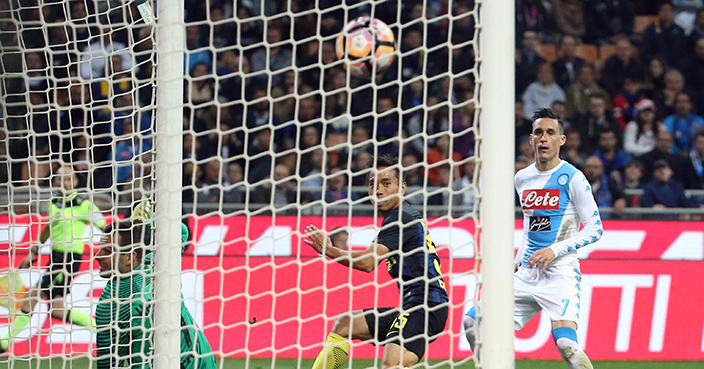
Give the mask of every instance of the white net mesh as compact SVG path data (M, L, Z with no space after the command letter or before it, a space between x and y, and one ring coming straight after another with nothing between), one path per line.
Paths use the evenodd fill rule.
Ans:
M377 235L383 218L370 202L367 185L372 156L396 154L408 185L405 200L422 214L436 248L450 301L446 327L428 347L421 361L460 366L470 355L460 320L476 297L477 269L474 264L479 166L476 159L475 64L477 7L473 1L450 2L438 1L195 1L185 0L184 45L183 152L156 155L183 155L183 177L158 179L182 182L183 220L190 230L189 247L183 257L182 292L187 306L218 357L247 359L272 358L271 367L309 367L321 348L336 316L357 309L401 306L397 283L382 267L368 274L323 260L303 241L305 226L312 224L331 234L335 246L364 251ZM2 170L5 205L1 219L3 279L0 312L11 338L12 360L23 361L28 353L60 357L93 355L91 330L49 318L58 307L39 303L26 328L13 332L20 303L7 297L25 291L38 281L37 271L45 270L49 257L44 255L30 272L16 268L31 248L39 243L48 208L73 192L101 209L109 222L128 215L141 196L154 197L151 170L161 162L153 156L156 98L155 25L144 21L149 14L137 8L143 1L18 1L2 2ZM352 77L335 55L335 38L346 23L364 14L389 24L397 39L396 62L372 81ZM72 232L73 244L88 245L71 284L67 288L66 305L93 314L105 283L92 256L97 252L99 218L83 218L87 237ZM350 362L372 359L379 366L382 348L354 340L349 355ZM72 168L77 180L74 191L55 178L71 178L66 169ZM47 254L62 242L53 235L42 251ZM72 228L79 215L65 214ZM25 279L15 288L14 275ZM145 3L157 11L158 3Z

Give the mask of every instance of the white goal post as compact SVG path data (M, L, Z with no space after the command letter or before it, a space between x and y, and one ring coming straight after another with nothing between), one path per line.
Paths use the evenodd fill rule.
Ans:
M264 0L108 0L0 0L1 104L0 176L7 178L0 194L0 278L28 272L17 268L46 222L47 204L61 196L55 170L70 165L79 176L78 194L91 200L111 222L125 217L143 194L155 201L154 349L149 358L157 369L180 366L181 304L183 300L219 357L238 359L248 366L251 359L291 360L300 363L318 354L336 316L348 311L377 306L398 306L397 286L382 265L370 275L322 260L303 242L305 226L312 223L343 240L345 247L360 249L372 241L382 222L369 200L364 180L369 172L364 159L389 152L397 155L409 185L406 200L423 214L439 255L450 298L447 325L418 365L454 367L475 359L476 368L513 369L514 135L514 0L411 1L323 0L272 1ZM394 65L373 81L354 79L335 56L334 41L342 26L360 16L383 19L394 31L397 45ZM51 311L40 303L29 326L13 338L10 361L26 361L34 355L65 358L92 357L96 336L80 327L50 318ZM86 253L66 297L66 305L92 314L105 282L94 263L101 229L89 226L85 234ZM462 316L481 296L479 354L470 358L462 326ZM13 292L0 289L0 340L16 318ZM382 350L354 341L348 360L373 360L378 367ZM54 241L49 239L31 277L45 270ZM189 249L181 255L181 223L190 228Z

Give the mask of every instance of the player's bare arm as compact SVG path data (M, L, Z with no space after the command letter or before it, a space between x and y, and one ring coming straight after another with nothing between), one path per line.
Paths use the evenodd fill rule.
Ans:
M306 227L305 233L310 238L303 241L309 245L320 254L332 259L343 265L362 271L369 272L375 270L379 263L389 251L387 247L381 244L373 243L365 250L345 250L335 247L327 234L320 230L315 225L310 225Z

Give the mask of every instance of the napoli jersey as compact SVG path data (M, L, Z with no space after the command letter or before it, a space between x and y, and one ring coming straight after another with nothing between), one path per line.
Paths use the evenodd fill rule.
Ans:
M592 194L590 185L583 173L567 162L562 161L554 168L547 171L539 171L534 163L515 174L515 187L521 201L521 205L524 216L523 233L523 241L515 260L516 266L525 263L532 254L541 249L550 247L557 256L552 265L572 263L577 261L576 251L600 239L603 233L603 229L598 208ZM579 231L580 223L585 226Z
M387 214L382 223L382 229L377 236L376 242L387 247L390 251L386 258L386 262L389 274L397 282L403 305L411 303L430 303L431 305L449 302L447 293L440 268L440 261L436 253L435 246L430 236L421 214L408 203L404 202Z

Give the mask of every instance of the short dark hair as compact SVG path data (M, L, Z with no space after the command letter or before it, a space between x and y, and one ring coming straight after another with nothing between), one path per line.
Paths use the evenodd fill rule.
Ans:
M382 154L377 157L375 161L376 163L376 168L393 167L397 177L399 180L399 184L404 182L403 176L398 165L399 161L397 156L390 154Z
M564 121L560 118L559 114L554 111L553 109L549 108L542 108L533 112L532 121L534 124L537 120L545 118L557 120L559 126L560 134L564 134Z
M118 237L116 238L117 247L120 252L135 252L140 260L142 259L145 252L145 246L148 246L151 242L151 237L148 227L144 227L139 223L134 223L128 220L123 220L106 225L103 231L106 235L109 234L116 233Z

